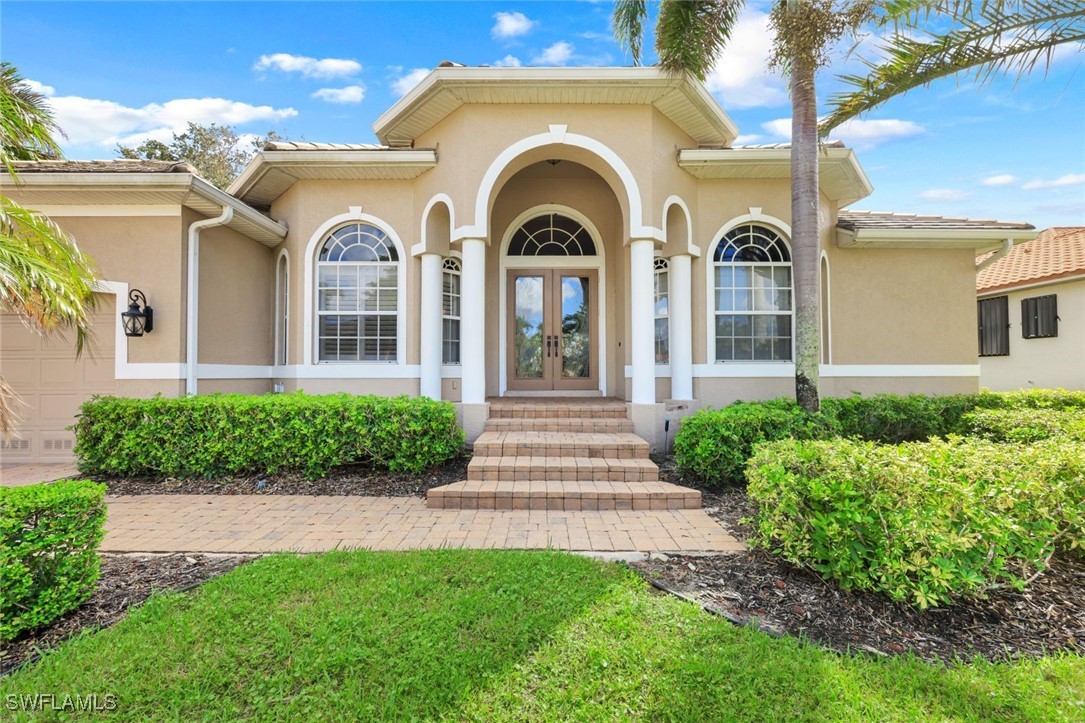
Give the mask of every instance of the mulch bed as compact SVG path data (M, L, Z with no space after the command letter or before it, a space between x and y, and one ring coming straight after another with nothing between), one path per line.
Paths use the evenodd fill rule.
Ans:
M805 637L834 649L882 656L911 652L925 660L955 662L980 656L995 661L1046 655L1061 650L1085 655L1085 563L1053 559L1051 567L1024 592L994 590L983 600L961 602L951 607L920 611L908 605L895 603L881 594L845 591L811 571L790 564L759 550L737 554L697 557L673 556L634 563L638 571L733 618L740 618L772 631ZM739 520L756 512L743 490L701 490L706 511L740 539L748 539L753 531ZM665 480L698 488L698 483L682 479L667 460L658 460Z
M0 648L0 675L6 675L25 662L32 661L43 651L54 648L82 630L109 627L123 618L130 607L142 603L156 591L187 589L230 571L238 565L251 560L253 556L219 556L195 554L148 555L116 555L102 554L101 574L96 591L87 602L50 625L27 633L22 637Z
M414 497L423 496L431 488L465 480L469 456L463 456L420 474L394 472L366 465L353 465L336 468L320 480L306 480L300 473L292 472L268 476L258 475L210 479L139 478L133 479L97 478L106 484L110 495L179 494L266 495L301 495Z

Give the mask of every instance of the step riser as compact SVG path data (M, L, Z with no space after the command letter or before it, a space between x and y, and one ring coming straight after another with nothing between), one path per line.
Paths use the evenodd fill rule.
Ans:
M491 405L489 412L489 419L628 419L625 407L605 406L601 407L575 406L564 407L560 406L524 407L511 406L507 407L496 407Z
M614 510L629 510L634 511L696 509L700 507L700 496L684 495L660 496L647 499L634 499L629 495L616 494L610 499L589 498L566 494L560 497L550 497L538 495L502 496L500 492L493 496L476 493L457 497L453 496L427 497L427 506L432 509L475 509L520 510L581 511Z
M550 442L540 441L531 443L475 443L474 454L481 457L522 456L542 457L546 456L569 457L583 457L617 459L646 459L650 456L648 444L637 444L633 443L613 445L571 444L558 441Z
M634 433L633 423L627 419L564 419L542 418L528 418L526 419L491 419L486 423L484 431L491 432L514 432L527 431L569 433Z
M468 481L490 481L527 482L533 480L547 479L558 481L642 482L658 481L658 469L631 467L594 468L547 465L539 467L485 467L469 465L467 477Z

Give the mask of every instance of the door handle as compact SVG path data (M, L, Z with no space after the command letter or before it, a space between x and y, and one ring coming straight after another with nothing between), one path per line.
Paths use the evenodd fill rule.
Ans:
M551 349L552 341L553 337L551 335L547 335L546 338L547 358L551 357Z

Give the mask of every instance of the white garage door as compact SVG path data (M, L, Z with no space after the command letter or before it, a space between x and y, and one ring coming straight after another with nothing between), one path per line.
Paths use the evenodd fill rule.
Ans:
M25 327L17 317L9 314L0 314L0 374L21 397L23 404L16 406L21 417L16 438L0 442L0 454L5 462L66 462L72 459L73 434L65 428L73 424L81 404L95 394L112 394L114 386L115 324L115 296L99 294L93 322L94 338L92 346L75 359L74 334L60 334L44 337Z

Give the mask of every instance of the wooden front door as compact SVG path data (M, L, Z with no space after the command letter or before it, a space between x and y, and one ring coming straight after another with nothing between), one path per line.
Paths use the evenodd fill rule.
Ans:
M597 317L597 272L593 270L574 270L558 269L518 270L508 271L508 327L507 331L508 385L509 390L537 391L588 390L598 388L598 342L595 328Z

